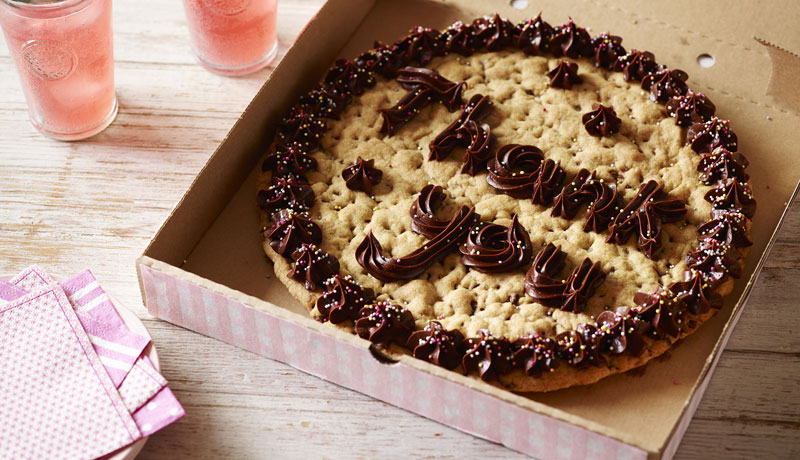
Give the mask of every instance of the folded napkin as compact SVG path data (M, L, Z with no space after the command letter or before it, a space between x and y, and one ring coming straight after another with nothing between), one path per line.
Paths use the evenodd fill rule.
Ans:
M119 387L148 344L150 339L131 332L91 273L87 270L65 281L61 286L77 313L79 319L101 361L115 385ZM37 290L55 283L40 267L33 265L11 280L10 284L27 291Z
M167 385L167 381L159 374L143 351L149 343L149 339L130 331L104 291L89 270L85 270L61 283L59 291L68 299L70 310L78 321L92 347L95 359L102 364L106 375L116 389L115 394L120 399L125 410L133 420L141 436L148 436L180 418L186 413ZM32 265L9 282L0 282L0 299L11 300L30 291L52 290L57 285L41 268ZM0 329L0 350L7 339ZM0 448L0 458L6 457Z
M175 396L167 386L167 381L155 370L147 356L141 355L133 362L119 388L120 393L133 414L135 420L143 435L148 436L184 416L185 412ZM69 297L75 309L79 314L88 315L112 328L131 332L90 270L84 271L64 281L61 285ZM150 403L146 409L142 407L146 401ZM99 343L94 343L96 350Z
M66 296L58 285L51 285L0 306L0 415L0 457L9 459L34 458L71 459L100 457L140 439L141 433L101 363Z

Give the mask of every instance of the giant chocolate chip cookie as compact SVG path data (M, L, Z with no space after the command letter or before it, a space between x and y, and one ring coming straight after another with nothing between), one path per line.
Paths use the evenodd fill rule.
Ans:
M419 28L390 46L380 44L353 60L338 60L319 85L301 98L280 123L262 168L258 196L265 250L282 282L317 318L345 328L393 352L403 352L444 367L474 375L516 391L545 391L587 383L643 364L695 330L718 310L741 270L755 205L745 171L748 162L737 150L736 136L704 95L688 89L686 73L659 65L650 52L623 49L620 37L603 34L593 37L572 22L553 28L539 17L514 24L495 16L454 24L443 32Z

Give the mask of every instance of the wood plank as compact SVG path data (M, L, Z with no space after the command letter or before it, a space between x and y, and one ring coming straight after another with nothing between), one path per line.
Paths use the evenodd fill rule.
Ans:
M156 0L115 0L114 13L117 90L121 107L119 118L103 134L82 143L62 143L43 138L28 124L26 107L7 48L0 44L0 245L0 273L13 273L36 261L60 277L90 266L105 288L143 319L160 351L163 371L188 411L188 417L149 439L140 459L309 458L526 458L517 453L271 361L150 317L141 303L134 264L151 237L266 78L270 68L240 79L211 75L193 62L181 3ZM800 397L796 383L800 378L800 315L796 315L800 270L800 203L796 202L688 431L675 458L800 458ZM279 34L281 56L320 6L323 0L280 1Z

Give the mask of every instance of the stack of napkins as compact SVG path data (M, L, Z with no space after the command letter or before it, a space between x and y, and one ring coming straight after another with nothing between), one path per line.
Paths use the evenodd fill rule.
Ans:
M8 282L0 280L0 459L44 458L89 459L103 457L155 432L182 417L184 410L143 351L149 342L148 338L130 331L90 271L86 270L58 284L37 266L32 266Z

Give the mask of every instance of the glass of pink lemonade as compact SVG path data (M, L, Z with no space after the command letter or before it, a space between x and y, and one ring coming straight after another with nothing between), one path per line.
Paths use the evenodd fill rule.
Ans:
M108 126L117 115L117 103L114 88L111 0L0 0L0 21L9 51L17 68L32 124L45 135L60 140L78 140L97 134Z
M261 69L269 64L277 54L277 31L276 26L277 0L183 0L187 18L194 52L201 65L213 72L230 76L238 76L248 74Z

